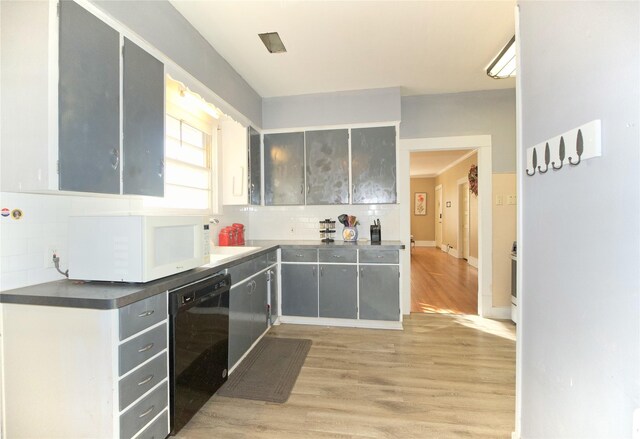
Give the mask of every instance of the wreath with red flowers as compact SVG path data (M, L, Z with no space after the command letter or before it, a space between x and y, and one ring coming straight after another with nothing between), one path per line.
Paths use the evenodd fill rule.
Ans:
M470 190L473 194L477 196L478 194L478 169L477 165L471 165L468 175L469 186Z

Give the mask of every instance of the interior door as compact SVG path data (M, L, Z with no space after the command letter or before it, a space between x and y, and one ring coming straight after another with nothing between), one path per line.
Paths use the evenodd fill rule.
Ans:
M443 215L442 204L442 186L440 185L435 188L436 215L437 213L436 224L436 229L435 233L436 237L436 247L440 248L442 244L442 219Z

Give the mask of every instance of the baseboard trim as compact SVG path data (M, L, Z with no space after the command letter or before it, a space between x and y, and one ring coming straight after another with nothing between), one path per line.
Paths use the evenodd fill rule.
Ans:
M436 245L435 241L415 241L415 245L419 247L436 247Z
M478 268L478 259L470 256L468 259L469 266L470 265L474 267L474 268Z
M482 317L501 320L511 320L511 306L505 307L493 307Z
M387 321L365 320L326 318L303 317L293 316L280 316L279 321L284 324L293 324L310 325L323 326L346 327L377 329L404 330L401 322L397 321Z
M460 258L460 256L458 254L458 250L452 247L449 250L448 254L456 258Z

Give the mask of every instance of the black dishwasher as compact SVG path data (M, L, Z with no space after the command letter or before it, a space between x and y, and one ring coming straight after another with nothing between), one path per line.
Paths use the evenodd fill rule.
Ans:
M175 435L198 411L227 379L229 324L229 303L230 275L218 274L189 284L169 292L170 334L170 413L171 435Z

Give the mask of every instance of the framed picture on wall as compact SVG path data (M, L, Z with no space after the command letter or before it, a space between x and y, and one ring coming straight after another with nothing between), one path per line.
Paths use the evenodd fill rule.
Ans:
M414 215L426 215L427 211L427 194L423 192L416 192L414 196Z

